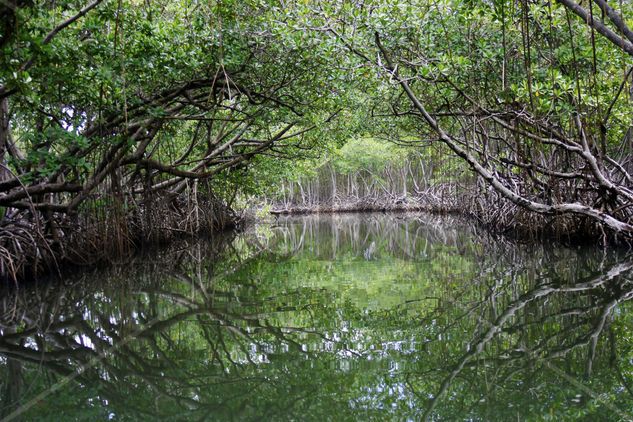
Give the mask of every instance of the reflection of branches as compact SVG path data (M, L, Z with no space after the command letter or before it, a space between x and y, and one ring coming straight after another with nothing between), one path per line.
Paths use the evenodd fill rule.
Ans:
M627 380L626 380L618 363L617 357L616 344L616 338L614 333L611 327L609 329L609 341L611 348L610 353L611 351L611 364L615 369L622 384L625 388L629 395L633 398L633 391Z
M47 290L40 303L32 302L18 294L12 303L21 303L21 321L27 323L20 331L0 336L0 353L13 359L42 365L45 369L82 383L99 382L101 394L114 400L124 400L125 396L117 392L136 389L134 379L138 379L157 396L167 398L187 409L203 409L207 406L192 398L186 391L192 387L202 391L214 380L207 377L203 379L187 370L172 357L177 347L168 334L176 327L192 327L199 332L211 355L211 362L219 367L218 378L225 378L230 365L232 374L240 373L245 363L254 365L258 363L251 354L250 348L254 345L264 348L273 343L289 345L293 350L303 354L309 354L297 340L302 335L316 336L324 340L330 340L318 331L285 324L273 324L268 321L275 316L295 310L307 310L307 306L266 309L266 303L275 303L275 296L259 300L217 287L218 280L246 265L257 257L259 249L251 250L246 256L228 257L227 264L208 267L220 276L211 273L201 278L199 274L200 256L182 257L190 252L184 248L170 261L174 266L165 269L163 260L154 266L149 262L143 262L140 266L145 281L131 287L132 296L126 297L128 288L124 286L114 286L127 305L133 303L130 299L137 296L136 305L119 307L108 305L111 295L105 295L97 300L85 291L81 283L67 289ZM156 274L168 274L176 284L152 283L161 277L151 277L152 272ZM3 326L15 326L15 313L5 322ZM265 383L265 378L248 377L250 382ZM35 348L28 346L33 338L41 339ZM88 312L82 304L95 303ZM173 377L165 373L166 369L180 375ZM159 312L153 311L158 303L163 310ZM232 307L232 303L241 303L239 308ZM148 349L154 357L148 359ZM197 292L188 295L182 291ZM106 375L99 375L99 371L105 371ZM94 364L101 368L93 370Z
M537 299L544 300L545 297L565 293L591 292L596 288L630 273L633 268L633 261L616 265L604 274L594 277L589 280L570 286L556 286L552 284L541 285L512 302L504 310L494 321L488 323L489 327L473 342L469 345L468 350L444 379L425 412L423 417L429 420L440 399L444 396L455 379L469 363L482 353L491 340L501 334L517 329L507 328L506 324L522 309ZM612 313L617 304L633 298L633 290L623 294L617 298L609 301L599 308L601 312L593 329L570 346L553 350L541 358L550 359L566 355L572 350L583 345L590 344L590 354L587 365L587 372L590 372L598 338L604 329L607 319ZM519 354L537 357L537 354L547 341L546 339L541 345L534 349L526 350L516 350Z
M617 305L633 296L627 277L633 268L629 261L613 264L611 255L587 261L560 249L553 252L544 247L512 248L483 239L479 245L450 227L442 236L441 227L427 228L434 220L407 221L394 217L368 218L365 223L351 216L340 220L309 218L276 228L266 247L242 237L229 249L210 242L183 246L144 260L130 270L119 266L108 271L115 284L103 283L103 291L95 293L80 282L63 287L26 291L0 299L10 310L0 321L0 353L29 368L41 363L43 370L98 387L99 397L115 401L144 416L160 411L140 402L144 393L201 415L242 401L288 385L291 379L304 376L287 363L315 362L327 355L332 359L398 358L388 347L373 348L376 344L363 344L365 335L383 345L410 332L392 330L394 324L407 327L412 333L410 357L418 369L420 353L432 354L437 345L439 361L416 372L404 371L404 386L423 403L428 397L415 391L415 379L428 379L440 373L435 396L425 414L430 418L441 400L458 381L477 391L478 379L468 376L494 364L493 385L504 384L537 361L548 362L587 351L587 374L592 370L601 338ZM390 253L408 260L430 261L421 251L442 258L439 264L451 264L450 257L464 253L468 268L463 277L432 287L424 304L421 295L393 309L387 322L383 313L366 313L332 302L328 289L278 289L277 283L259 283L249 278L262 262L269 264L292 258L286 252L300 253L320 242L317 254L362 253L385 230L375 253ZM458 362L447 368L445 355L453 340L460 342ZM292 404L282 400L273 412L293 412ZM467 353L461 353L461 339L468 332L472 339ZM332 323L341 324L340 317L351 330L332 328ZM126 391L133 391L137 403L129 405ZM420 320L411 320L411 311L421 313ZM597 266L601 276L587 276ZM570 279L580 279L574 284L559 283Z
M288 249L287 254L294 255L313 246L319 247L318 255L335 258L338 250L342 251L342 245L349 246L355 254L361 256L370 248L372 243L381 245L380 251L407 259L418 259L425 247L431 244L442 244L458 247L460 243L460 235L462 230L468 231L464 223L450 217L440 217L428 214L414 213L403 216L393 215L376 215L365 214L361 221L356 214L329 215L324 217L317 215L304 216L299 219L292 217L279 217L279 223L285 223L274 227L281 234L275 238L283 247ZM279 249L273 245L271 249L279 255Z

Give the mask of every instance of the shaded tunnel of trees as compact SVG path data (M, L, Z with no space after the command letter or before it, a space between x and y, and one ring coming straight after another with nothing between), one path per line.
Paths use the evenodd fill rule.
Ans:
M258 0L209 2L117 0L70 1L10 0L0 3L0 273L7 281L50 271L63 262L88 262L127 252L140 244L235 225L246 202L265 199L282 208L402 203L440 210L460 210L495 228L525 232L540 231L612 242L630 242L633 231L633 160L633 58L632 3L601 0L456 0L295 2ZM373 139L374 143L366 149L385 153L384 143L394 143L403 149L397 161L372 168L351 168L339 154L347 141Z

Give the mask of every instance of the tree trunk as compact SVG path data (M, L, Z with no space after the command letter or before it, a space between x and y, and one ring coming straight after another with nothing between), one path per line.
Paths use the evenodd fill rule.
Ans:
M7 165L7 157L6 157L11 140L10 118L9 113L8 98L2 98L0 101L0 181L8 180L11 176L11 173Z
M330 164L330 169L332 188L332 192L331 201L333 205L336 202L337 192L337 186L336 173L333 167Z

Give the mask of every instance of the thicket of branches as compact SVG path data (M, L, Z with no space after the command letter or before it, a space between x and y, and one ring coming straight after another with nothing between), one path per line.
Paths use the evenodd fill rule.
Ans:
M312 9L322 20L316 29L332 35L367 66L378 70L393 87L389 103L382 100L382 109L420 131L420 144L437 142L445 145L478 176L481 186L473 212L485 219L500 209L511 207L528 216L542 215L541 227L563 220L557 230L565 235L575 231L592 236L620 235L628 239L633 232L631 201L633 197L630 155L633 113L629 96L632 78L633 33L625 21L632 12L628 3L610 4L603 0L586 1L581 4L568 0L553 2L501 0L487 3L455 1L425 2L403 5L398 2L365 3L364 12L347 11L343 6L335 11L323 6ZM327 18L332 14L345 16L337 20ZM514 224L511 218L503 224Z
M37 269L40 262L125 251L133 244L235 223L234 198L274 191L288 174L303 182L313 169L296 164L307 155L313 158L322 150L332 150L342 138L380 137L416 148L438 145L442 155L459 159L461 166L423 154L423 167L386 165L386 169L367 173L329 172L347 176L347 185L340 177L324 190L325 173L308 189L319 203L327 196L336 201L353 198L372 201L378 196L401 198L429 183L421 168L440 165L454 181L474 180L460 208L499 228L524 228L601 238L630 240L633 229L632 121L633 33L628 24L633 8L629 2L510 0L375 1L371 0L323 2L219 1L202 4L180 1L95 0L91 2L10 0L1 3L2 31L0 38L0 226L0 272L13 278L25 268ZM401 183L380 184L407 168L412 178ZM469 168L477 178L463 178L462 169Z
M267 26L268 12L248 2L221 2L195 6L186 2L121 2L96 0L77 10L74 2L23 2L0 4L6 28L3 33L0 84L0 202L3 212L0 252L0 273L15 278L23 268L37 270L38 263L58 258L79 258L129 250L130 244L166 238L175 233L214 229L236 223L231 204L239 190L248 184L247 163L264 152L280 157L311 145L308 133L332 117L334 108L321 105L325 86L308 83L320 63L293 46L295 41Z

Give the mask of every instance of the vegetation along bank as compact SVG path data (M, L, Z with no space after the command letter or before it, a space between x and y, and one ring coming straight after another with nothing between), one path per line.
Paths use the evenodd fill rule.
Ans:
M192 2L186 1L95 0L89 1L7 0L0 7L0 277L12 281L49 272L65 262L87 263L127 254L143 244L237 225L243 209L266 202L277 212L366 209L424 209L467 213L496 229L598 240L606 244L630 241L633 234L633 128L633 3L601 0L514 1L496 0L491 2L458 0L286 2L264 0Z

